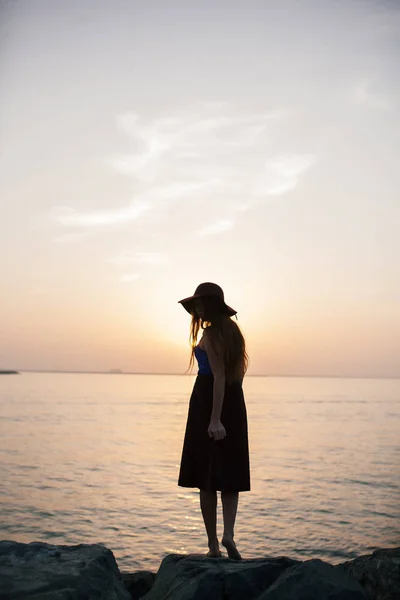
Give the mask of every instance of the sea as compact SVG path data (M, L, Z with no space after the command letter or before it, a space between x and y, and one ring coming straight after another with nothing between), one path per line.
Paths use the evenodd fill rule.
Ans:
M169 553L206 553L207 541L200 508L198 489L180 488L177 483L189 398L196 376L120 374L42 373L25 372L0 376L0 539L24 542L41 541L56 544L100 543L112 550L121 571L158 570L161 560ZM251 478L251 491L240 493L234 540L243 558L286 556L301 560L315 557L336 564L381 548L400 546L400 379L368 379L247 376L243 383L248 416ZM221 501L218 493L218 536L223 532Z

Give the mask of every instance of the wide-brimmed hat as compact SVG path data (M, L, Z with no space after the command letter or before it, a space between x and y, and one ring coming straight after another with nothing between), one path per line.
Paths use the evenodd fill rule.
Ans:
M218 297L220 300L222 312L224 312L230 316L236 315L237 311L232 308L225 303L224 298L224 293L221 287L214 283L209 282L205 282L198 285L193 295L187 298L183 299L179 301L188 313L192 314L193 302L194 299L203 297L208 296L214 297Z

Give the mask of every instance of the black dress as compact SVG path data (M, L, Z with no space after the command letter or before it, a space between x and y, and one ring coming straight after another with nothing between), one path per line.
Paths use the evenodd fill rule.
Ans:
M248 438L247 414L241 381L226 385L221 415L221 421L225 428L227 436L221 440L216 441L208 435L208 430L213 402L213 384L214 378L210 369L205 351L196 346L195 353L199 366L199 371L191 394L181 460L178 485L182 487L195 487L207 491L250 491L250 472Z

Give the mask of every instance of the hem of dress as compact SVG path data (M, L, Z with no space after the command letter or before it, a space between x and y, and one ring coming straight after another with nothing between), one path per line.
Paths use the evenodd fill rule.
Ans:
M246 488L232 489L231 488L222 490L220 488L212 489L214 490L205 489L205 491L209 491L230 492L244 492L251 491L251 487L244 487ZM179 483L177 485L180 487L194 489L192 488L203 489L199 485L195 484L191 485Z

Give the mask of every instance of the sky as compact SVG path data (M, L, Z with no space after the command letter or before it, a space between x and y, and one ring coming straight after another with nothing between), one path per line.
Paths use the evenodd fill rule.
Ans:
M398 189L398 161L400 154L400 3L393 1L331 0L196 1L0 0L0 369L82 370L184 373L189 362L189 316L177 301L192 294L200 282L213 281L224 289L226 302L235 308L250 358L249 374L321 376L400 377L400 199Z

